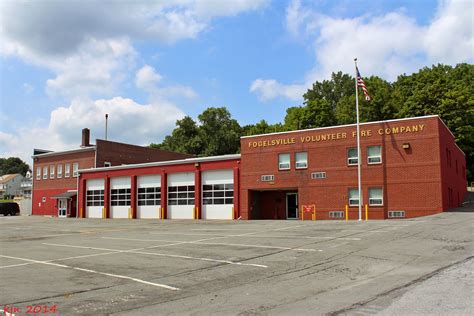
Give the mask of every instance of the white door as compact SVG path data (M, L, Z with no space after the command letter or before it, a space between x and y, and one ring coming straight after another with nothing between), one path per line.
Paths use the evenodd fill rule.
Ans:
M152 218L157 219L161 218L161 175L147 175L145 176L137 176L137 218Z
M202 219L233 219L234 196L233 175L233 170L214 170L212 171L206 171L202 172Z
M67 217L67 208L68 200L66 199L59 199L58 202L58 217Z
M91 179L86 181L86 218L103 218L104 202L104 179Z
M110 178L110 218L129 218L129 213L131 209L131 177L118 177L116 178Z
M167 214L169 219L194 219L194 207L195 201L194 196L195 192L194 181L194 172L187 172L185 173L181 173L169 174L168 179L168 205Z

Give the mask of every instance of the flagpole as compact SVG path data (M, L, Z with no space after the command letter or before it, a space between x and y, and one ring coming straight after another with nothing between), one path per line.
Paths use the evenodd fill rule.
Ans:
M359 215L359 219L357 220L361 221L362 219L362 200L361 179L361 158L360 137L360 132L359 111L358 90L358 83L357 76L358 78L357 69L357 58L354 59L355 65L355 79L356 101L356 111L357 121L356 125L357 133L357 143L358 165L358 186L359 202L358 207Z

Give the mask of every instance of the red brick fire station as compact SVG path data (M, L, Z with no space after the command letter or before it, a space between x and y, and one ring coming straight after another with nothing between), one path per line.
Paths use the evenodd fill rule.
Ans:
M309 219L314 216L318 219L358 219L358 211L356 125L347 125L241 137L241 154L198 158L169 153L171 158L139 163L123 162L119 165L103 166L102 162L79 167L76 186L70 185L77 195L77 212L71 214L78 217L99 218L201 219ZM361 126L362 203L367 210L364 214L369 219L407 218L435 214L458 206L463 202L466 189L466 166L464 154L455 143L454 136L438 116L423 117L364 123ZM37 169L35 191L48 173ZM39 203L48 197L38 189L33 200ZM54 202L48 202L49 214L55 213ZM302 210L315 210L311 214ZM59 190L56 194L67 194Z

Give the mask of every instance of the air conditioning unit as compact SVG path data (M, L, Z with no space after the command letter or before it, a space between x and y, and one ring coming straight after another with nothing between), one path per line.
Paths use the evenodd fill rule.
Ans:
M261 177L261 181L264 182L269 182L274 181L274 175L262 175Z
M326 172L315 172L311 173L311 179L325 179L326 177Z
M388 218L405 218L405 211L389 211L388 214Z
M338 218L336 219L344 218L344 211L333 211L329 212L329 217L332 218Z

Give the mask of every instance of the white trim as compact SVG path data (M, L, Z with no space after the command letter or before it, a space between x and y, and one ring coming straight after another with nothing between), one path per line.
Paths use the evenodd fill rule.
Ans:
M313 131L323 130L327 129L342 128L355 126L358 124L355 123L351 124L341 125L326 127L322 127L309 129L289 131L272 133L247 136L241 136L241 139L248 138L264 136L277 135L293 133ZM411 120L424 119L428 118L437 117L442 121L439 116L440 115L426 115L428 116L415 117L399 119L396 119L381 121L368 122L360 123L360 125L365 125L385 123Z
M31 156L34 160L34 158L38 158L54 156L59 155L70 154L79 152L95 150L97 148L94 146L89 146L91 147L87 147L78 149L62 151L51 152L42 154L40 154Z
M192 163L217 161L230 160L240 159L241 155L239 154L228 154L230 155L214 156L206 157L190 158L157 162L142 163L136 164L131 164L109 167L105 167L84 169L80 169L78 173L84 173L100 171L105 171L126 169L133 168L142 168L160 166L174 165Z

